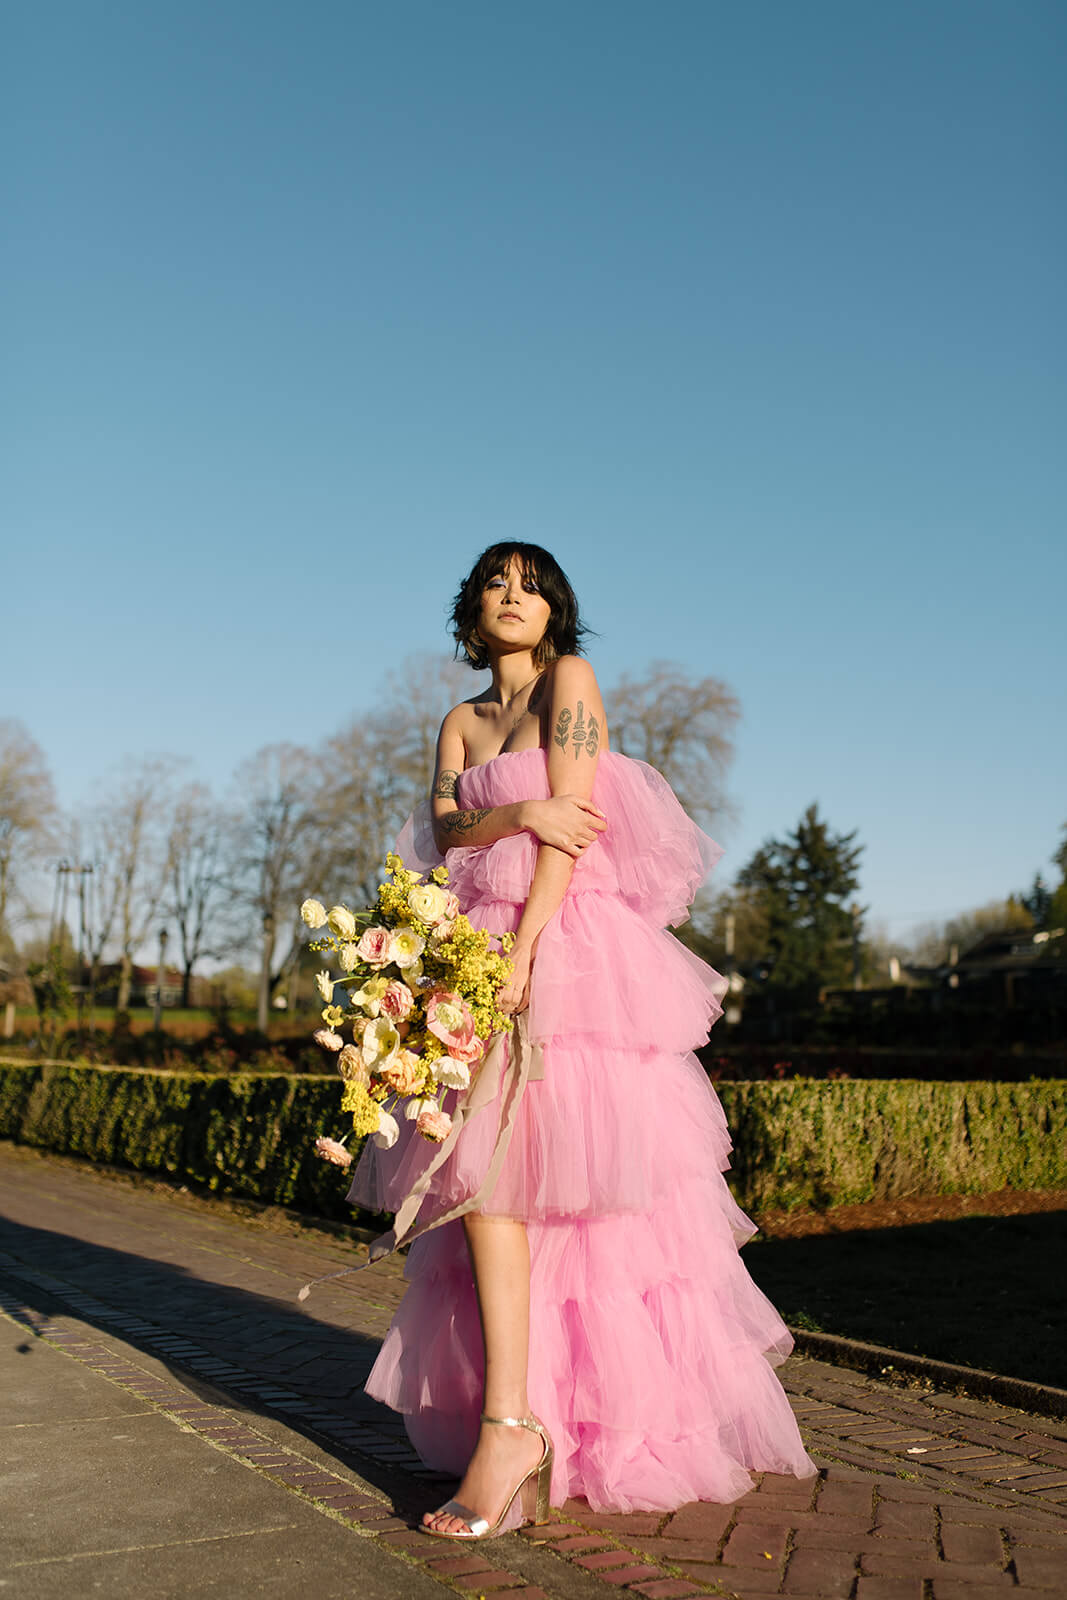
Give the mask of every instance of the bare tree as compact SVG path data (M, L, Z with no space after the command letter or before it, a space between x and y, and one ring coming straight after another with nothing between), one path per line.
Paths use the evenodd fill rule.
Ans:
M732 731L740 713L739 703L726 683L711 676L695 680L676 664L659 660L639 679L625 676L603 695L612 744L621 753L646 761L664 775L688 810L701 820L733 814L724 790L725 775L733 755Z
M229 896L224 871L225 843L228 819L204 784L192 783L181 791L175 804L169 851L169 878L166 906L178 929L182 970L182 1006L189 1007L192 972L197 962L205 956L220 956L226 943L225 926Z
M939 966L953 960L952 951L960 956L987 934L1015 928L1024 929L1033 927L1033 918L1021 901L1012 896L1005 900L992 901L983 906L959 914L943 922L930 922L917 928L908 941L912 961L927 966Z
M299 952L299 903L310 891L308 885L313 878L315 853L325 845L317 800L320 788L315 759L307 748L285 743L265 747L241 765L235 777L240 799L234 837L233 880L246 909L251 912L260 946L257 1023L261 1031L267 1032L272 990ZM276 971L274 963L280 949L282 959Z
M117 1009L121 1012L129 1007L133 958L144 943L164 897L170 873L172 784L177 761L172 757L148 757L129 763L115 786L95 808L91 823L94 911L89 943L89 989L94 990L101 956L110 942L117 947L119 962Z
M0 718L0 937L7 929L7 919L25 870L53 842L57 811L53 785L43 752L19 720Z

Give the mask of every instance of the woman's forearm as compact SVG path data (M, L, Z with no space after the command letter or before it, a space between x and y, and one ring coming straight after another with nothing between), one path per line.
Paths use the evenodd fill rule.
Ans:
M559 908L565 896L575 865L574 857L548 844L541 844L529 894L516 933L516 945L533 953L540 934Z
M525 818L527 802L518 802L496 807L448 811L434 818L434 836L438 849L443 853L451 848L485 846L523 831L527 825Z

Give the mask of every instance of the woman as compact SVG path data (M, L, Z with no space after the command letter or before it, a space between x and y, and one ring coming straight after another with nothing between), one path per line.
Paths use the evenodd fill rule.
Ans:
M499 1174L485 1185L501 1119L481 1112L465 1125L447 1169L432 1180L439 1204L475 1203L466 1215L418 1238L408 1257L410 1285L367 1384L367 1392L403 1412L411 1439L427 1464L463 1475L456 1499L424 1519L423 1531L455 1540L483 1537L547 1514L547 1502L583 1494L595 1509L672 1509L695 1498L730 1502L751 1487L750 1469L807 1475L814 1471L773 1368L791 1349L790 1333L741 1265L736 1247L756 1230L733 1202L722 1176L730 1143L719 1102L693 1054L719 1014L723 980L664 930L684 918L696 889L721 852L687 817L659 773L609 750L607 721L595 674L579 653L583 631L571 585L553 558L537 545L504 543L487 549L463 584L452 611L455 637L473 667L491 669L492 687L450 711L441 728L431 806L432 841L411 826L397 847L408 863L428 868L445 855L459 901L475 925L516 935L501 1010L522 1013L543 1058L543 1076L527 1083ZM376 1209L395 1209L435 1153L408 1126L393 1150L367 1149L349 1198Z

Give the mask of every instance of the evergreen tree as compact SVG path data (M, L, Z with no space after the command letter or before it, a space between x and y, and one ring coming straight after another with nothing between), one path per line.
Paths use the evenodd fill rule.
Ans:
M791 989L846 985L852 973L853 916L846 902L858 889L858 864L864 846L855 844L856 832L834 835L814 804L807 809L793 833L782 840L769 839L739 873L737 883L757 906L765 925L765 960L769 971L767 983L776 988Z

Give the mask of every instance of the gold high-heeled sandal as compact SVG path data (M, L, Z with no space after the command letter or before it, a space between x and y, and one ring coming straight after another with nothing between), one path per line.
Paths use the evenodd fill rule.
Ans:
M435 1515L451 1515L467 1523L466 1531L446 1531L419 1524L419 1531L427 1535L454 1540L475 1540L497 1536L517 1496L523 1494L524 1523L542 1524L549 1520L549 1502L554 1449L551 1439L542 1423L532 1414L525 1418L492 1417L482 1413L481 1421L491 1424L524 1428L537 1434L543 1440L543 1451L540 1461L526 1473L509 1497L497 1521L492 1525L458 1501L451 1500L439 1508Z

